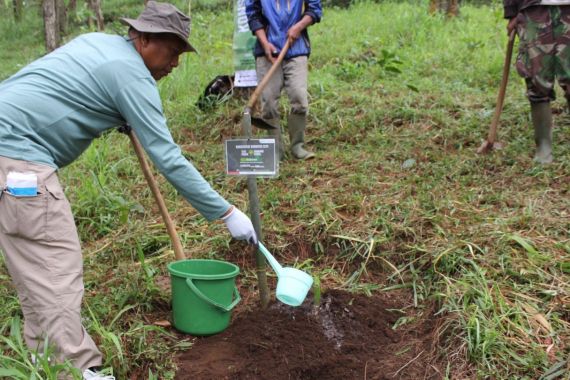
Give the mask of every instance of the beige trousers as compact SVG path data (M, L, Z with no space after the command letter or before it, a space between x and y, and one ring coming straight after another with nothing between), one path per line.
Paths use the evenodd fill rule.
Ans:
M34 197L15 197L4 191L0 200L0 247L4 253L6 264L19 298L24 318L24 337L28 347L41 353L45 337L55 350L56 360L61 361L69 360L83 372L86 368L102 365L102 356L95 344L82 325L80 310L83 293L83 268L80 244L70 206L64 194L55 169L49 166L11 159L0 156L0 189L5 187L7 175L11 171L36 173L38 180L38 195Z
M308 92L307 88L308 68L308 61L307 56L300 56L284 60L273 75L261 94L261 115L263 119L271 125L275 127L279 126L280 117L279 108L279 101L282 89L284 88L288 96L292 114L303 115L307 115L308 111ZM259 83L273 65L264 57L258 57L256 60L256 68L258 81Z

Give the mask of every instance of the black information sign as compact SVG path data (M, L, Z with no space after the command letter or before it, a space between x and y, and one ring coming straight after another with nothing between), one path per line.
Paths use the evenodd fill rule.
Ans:
M262 176L277 176L278 172L278 160L276 156L276 142L275 138L265 138L259 139L249 138L241 138L239 139L231 139L225 140L226 173L229 175L243 176L247 175Z

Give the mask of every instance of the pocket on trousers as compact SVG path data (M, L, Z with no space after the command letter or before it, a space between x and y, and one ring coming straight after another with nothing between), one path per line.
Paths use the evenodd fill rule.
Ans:
M75 226L73 217L69 203L66 198L64 193L60 186L47 185L46 189L47 207L47 212L46 239L51 241L57 239L63 235L67 234L71 231L75 234Z
M40 240L45 238L45 234L47 221L47 192L44 187L39 187L37 196L29 196L23 197L15 196L5 191L0 201L0 232L13 236L31 240Z

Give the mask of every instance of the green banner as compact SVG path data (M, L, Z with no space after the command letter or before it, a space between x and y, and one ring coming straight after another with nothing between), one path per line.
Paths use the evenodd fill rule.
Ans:
M255 58L253 54L253 48L257 39L251 32L248 25L245 9L245 0L235 0L235 23L233 43L235 79L234 83L236 87L255 87L257 84L255 69Z

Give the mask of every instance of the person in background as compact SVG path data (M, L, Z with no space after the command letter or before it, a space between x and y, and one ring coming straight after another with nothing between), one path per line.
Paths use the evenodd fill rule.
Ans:
M553 162L552 143L552 113L550 104L555 98L554 85L556 78L570 107L570 0L503 0L505 18L508 19L507 30L509 34L515 30L519 37L519 52L516 64L517 70L521 77L525 79L527 90L527 96L530 102L531 113L536 149L534 159L537 163L546 164Z
M58 170L74 161L104 131L128 124L157 168L180 193L208 220L223 219L232 237L256 244L257 239L250 219L215 191L189 161L185 159L170 133L164 115L156 81L168 75L178 66L180 54L196 51L189 42L190 18L169 4L150 1L137 19L122 19L129 27L128 38L98 33L85 34L27 66L0 84L0 227L0 247L20 301L24 319L24 337L29 348L41 355L45 338L53 346L57 362L68 360L83 373L84 379L114 379L98 372L103 362L102 355L82 324L80 308L83 294L83 265L80 244L71 209L58 178Z
M307 30L308 26L320 21L322 16L322 9L320 0L293 1L289 0L246 0L246 13L250 29L256 36L257 40L254 51L258 81L260 82L275 61L276 57L283 48L287 40L291 40L291 45L280 67L275 73L263 91L261 97L261 118L273 128L273 132L279 141L280 157L283 158L284 148L281 139L279 100L283 87L288 95L291 109L287 119L287 127L290 139L290 152L295 159L308 159L314 157L313 153L304 148L308 109L308 93L307 88L308 66L308 58L311 52L311 48Z

